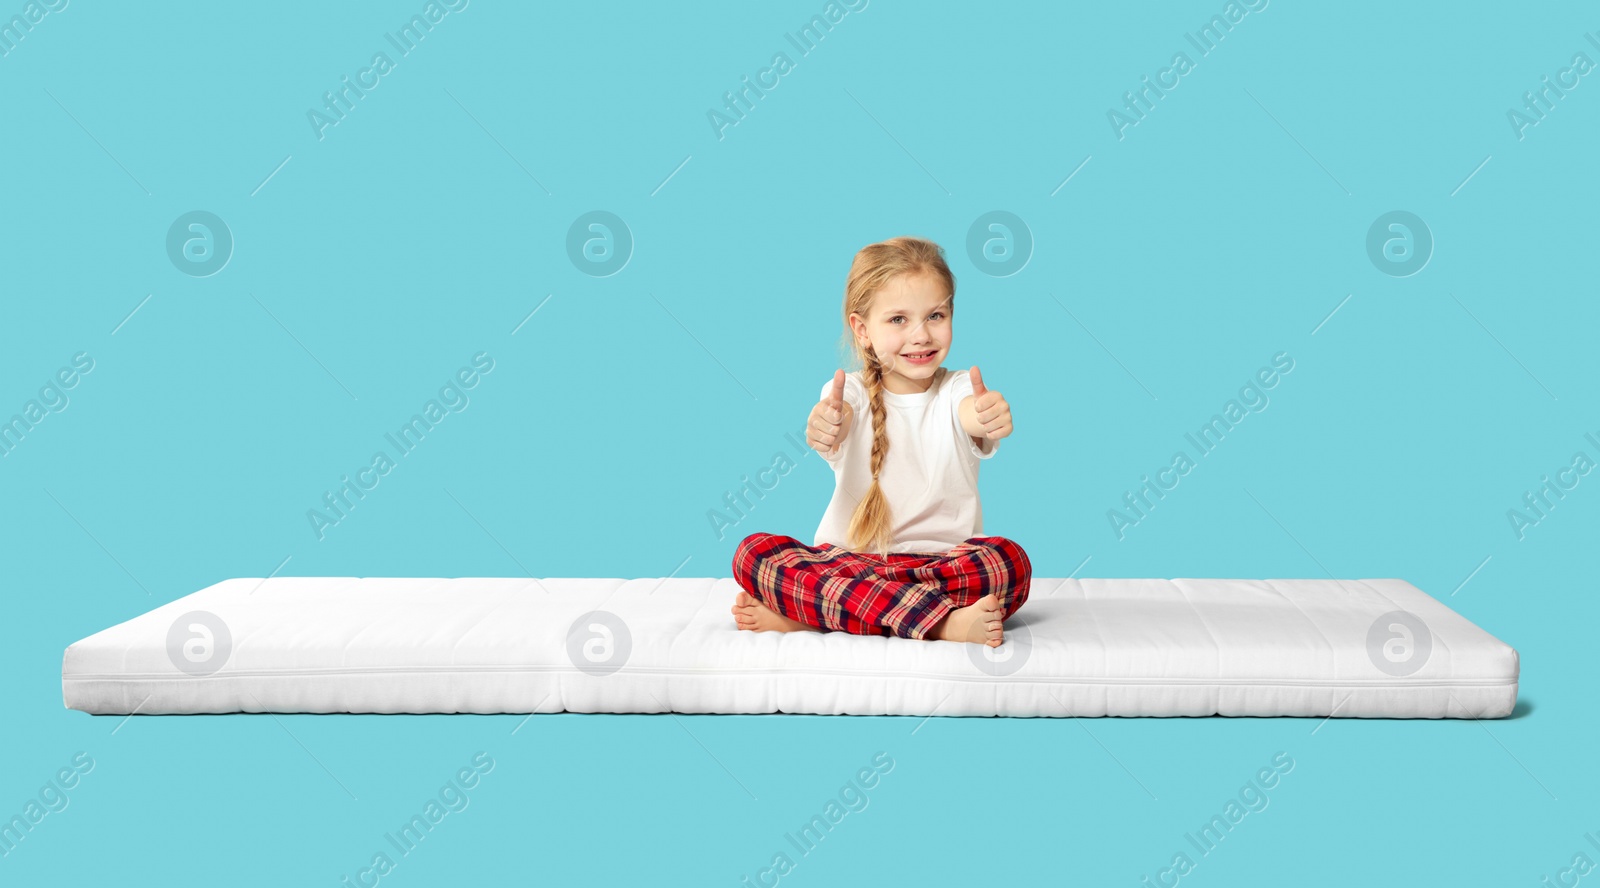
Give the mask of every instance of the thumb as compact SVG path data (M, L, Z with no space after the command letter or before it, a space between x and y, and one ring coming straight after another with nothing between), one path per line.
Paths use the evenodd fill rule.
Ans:
M830 395L830 400L836 405L842 402L845 384L845 374L843 369L837 370L833 381L833 385Z
M977 366L973 366L969 374L974 396L980 396L988 391L982 380L980 371Z

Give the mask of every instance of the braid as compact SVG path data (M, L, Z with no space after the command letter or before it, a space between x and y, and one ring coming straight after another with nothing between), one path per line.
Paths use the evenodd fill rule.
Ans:
M866 350L866 358L863 376L868 394L873 427L873 438L870 463L872 480L867 494L858 504L852 517L848 531L850 548L858 550L869 548L885 555L891 541L892 522L890 507L878 481L889 446L886 430L886 413L883 401L883 367L870 345Z

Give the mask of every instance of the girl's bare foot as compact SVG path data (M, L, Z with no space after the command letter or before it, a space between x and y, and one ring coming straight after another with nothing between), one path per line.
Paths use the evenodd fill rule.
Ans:
M741 590L737 595L731 610L736 622L737 628L742 630L787 632L792 631L822 631L816 627L788 618L769 609L761 601Z
M1003 643L1003 607L994 593L990 593L971 605L952 610L932 632L934 639L980 643L995 647Z

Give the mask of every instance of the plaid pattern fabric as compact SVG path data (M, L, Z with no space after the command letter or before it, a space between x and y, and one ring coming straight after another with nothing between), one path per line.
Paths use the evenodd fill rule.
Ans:
M992 590L1003 605L1007 619L1027 600L1032 566L1023 548L1006 537L972 537L944 554L893 553L882 557L849 551L833 544L814 548L785 535L755 533L741 540L732 561L734 579L747 592L779 614L815 627L864 635L892 635L920 640L952 610L972 604Z

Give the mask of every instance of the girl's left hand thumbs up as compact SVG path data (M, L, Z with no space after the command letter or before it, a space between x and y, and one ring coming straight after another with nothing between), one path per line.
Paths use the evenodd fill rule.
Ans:
M974 408L977 420L984 430L984 437L991 440L998 440L1012 434L1012 419L1008 403L999 392L988 389L984 384L978 367L974 366L969 370L974 396Z

